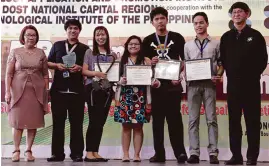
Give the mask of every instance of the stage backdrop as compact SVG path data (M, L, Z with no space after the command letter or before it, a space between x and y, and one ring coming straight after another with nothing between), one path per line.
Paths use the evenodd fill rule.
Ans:
M55 41L66 39L66 35L63 24L67 19L74 18L78 19L82 22L83 26L80 36L80 41L92 47L92 38L94 28L99 25L103 25L107 27L111 37L112 49L120 57L123 52L123 45L127 38L132 35L136 35L144 37L154 32L154 29L150 22L149 14L152 8L158 6L162 6L169 11L169 22L168 29L174 31L181 33L187 41L195 37L195 33L193 27L191 18L194 13L199 11L203 11L207 13L209 18L209 27L208 31L211 36L217 39L232 26L231 18L228 12L230 6L236 0L1 0L1 44L1 70L1 99L1 103L2 157L10 157L13 151L12 130L8 125L7 116L5 112L4 91L4 82L6 63L10 50L20 46L18 39L21 29L28 24L32 24L36 26L40 34L40 40L36 47L43 48L47 56L52 45ZM227 81L224 76L224 82L217 85L217 105L216 110L218 115L219 133L219 144L220 153L219 158L222 160L230 158L231 154L229 150L228 131L228 113L226 99L226 89ZM254 111L261 111L261 148L259 161L269 161L269 86L269 66L262 75L261 82L262 108ZM121 141L121 125L113 121L113 103L104 130L104 132L101 144L100 153L104 156L110 158L122 158ZM248 25L260 31L264 36L269 46L269 0L244 0L250 7L252 11L251 16L248 21ZM45 116L46 122L46 127L38 130L33 151L37 157L43 158L50 156L50 150L52 127L52 119L51 114ZM144 131L145 134L142 155L143 159L151 157L154 153L153 147L152 128L151 124L144 124ZM201 119L200 130L201 148L201 159L208 159L207 148L208 143L207 130L204 114L205 109L201 108ZM183 116L185 145L187 150L189 145L188 136L188 104L186 101L186 84L183 82L185 96L182 101L181 112ZM166 155L168 159L174 159L166 126L165 131L165 137ZM67 119L65 132L66 136L65 142L66 146L66 153L69 157L69 142L70 126ZM243 152L245 157L247 145L247 139L244 119L242 117L243 135ZM85 136L88 124L87 109L85 105L84 132ZM53 74L50 70L50 82L53 78ZM22 145L25 145L25 135L22 140Z

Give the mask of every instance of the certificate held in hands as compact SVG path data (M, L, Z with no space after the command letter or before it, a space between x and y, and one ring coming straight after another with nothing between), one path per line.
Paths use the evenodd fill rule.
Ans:
M114 64L113 64L109 62L102 62L102 63L100 62L99 64L101 69L101 73L102 71L106 71L110 68L110 69L107 73L107 78L109 81L110 82L118 82L120 77L120 73L119 72L120 66L119 62L114 62ZM98 67L97 63L94 63L94 67L95 71L100 71ZM111 66L111 68L109 67Z
M158 60L160 61L156 64L155 71L155 78L170 80L179 80L180 71L181 65L181 61L173 60Z
M186 79L187 81L204 80L211 79L212 77L212 66L211 59L209 58L205 58L207 59L203 59L189 60L185 62Z
M151 85L152 69L150 65L126 65L125 68L126 73L127 85Z

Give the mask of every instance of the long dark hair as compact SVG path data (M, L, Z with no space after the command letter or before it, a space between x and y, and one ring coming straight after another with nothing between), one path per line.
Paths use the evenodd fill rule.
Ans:
M120 75L123 75L124 67L124 65L128 63L128 58L130 55L130 54L128 50L128 45L132 39L136 39L138 40L140 45L140 49L138 53L137 54L137 59L135 64L142 64L140 63L144 62L144 56L143 56L141 51L142 49L142 41L140 37L133 35L129 37L124 45L124 52L121 58L120 71Z
M99 26L94 29L93 38L93 55L96 55L100 54L98 47L98 43L96 41L95 35L98 30L103 30L107 36L106 43L104 45L105 51L106 49L107 54L110 54L111 53L110 48L110 40L108 30L103 26Z

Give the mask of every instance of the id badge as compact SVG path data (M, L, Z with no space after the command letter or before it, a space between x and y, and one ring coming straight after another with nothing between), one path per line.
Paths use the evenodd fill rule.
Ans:
M68 71L64 71L63 73L63 77L66 78L68 78L70 76Z

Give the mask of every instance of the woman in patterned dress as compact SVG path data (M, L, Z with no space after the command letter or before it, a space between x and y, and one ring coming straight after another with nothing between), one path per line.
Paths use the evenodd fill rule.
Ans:
M123 55L121 59L121 65L120 72L123 76L118 84L117 90L115 98L116 104L114 116L114 120L117 122L122 123L122 145L124 154L122 160L124 162L130 162L129 153L129 148L131 140L132 131L133 129L133 134L134 150L135 152L133 160L135 162L141 162L140 153L143 141L143 123L149 123L150 120L151 102L150 86L127 86L126 83L127 83L124 71L124 65L151 65L150 59L145 57L141 54L141 48L142 40L137 36L132 36L128 38L125 44L125 50ZM159 86L159 81L155 80L152 86Z
M35 159L32 155L31 149L35 138L37 128L44 127L44 114L48 113L48 90L49 86L48 77L49 79L48 72L47 59L43 50L35 47L35 46L39 39L38 31L34 26L30 25L23 28L20 35L20 43L25 46L11 50L10 54L7 61L6 77L5 82L6 88L5 99L8 105L8 118L10 126L13 128L13 136L15 149L13 153L12 161L17 163L20 159L20 146L23 130L27 128L26 150L24 154L26 161L34 161Z

